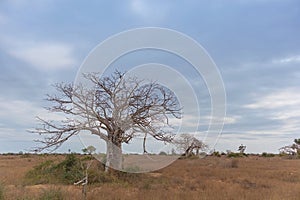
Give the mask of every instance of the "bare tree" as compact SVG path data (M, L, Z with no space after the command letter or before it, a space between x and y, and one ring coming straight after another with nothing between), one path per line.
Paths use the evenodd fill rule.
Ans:
M96 149L94 146L89 146L87 147L82 149L83 154L84 153L88 153L86 154L93 155L91 154L95 153Z
M294 143L291 145L282 147L279 149L280 153L283 153L291 155L296 155L296 154L300 155L300 139L294 139Z
M244 154L245 150L246 150L246 146L242 144L238 147L238 152L239 150L240 154Z
M143 145L144 153L147 153L146 146L146 140L149 135L160 141L171 142L173 138L172 128L169 122L170 117L181 118L181 109L177 99L173 92L159 84L154 82L146 83L136 77L128 77L123 73L116 71L110 76L104 76L94 73L84 74L84 79L94 87L87 88L82 84L75 85L62 83L54 85L59 95L48 95L47 100L54 104L48 110L55 112L64 114L65 119L60 121L50 121L37 117L41 124L41 126L32 131L45 136L44 140L38 141L45 144L37 150L41 150L47 149L52 147L56 149L64 142L81 131L87 131L105 141L107 146L106 159L106 172L109 168L122 169L122 143L129 143L133 138L141 135L144 139Z
M177 148L180 152L184 152L183 155L187 157L191 156L192 155L199 155L199 151L201 150L205 150L208 146L201 141L196 138L190 134L184 133L183 135L182 133L176 141L174 141Z

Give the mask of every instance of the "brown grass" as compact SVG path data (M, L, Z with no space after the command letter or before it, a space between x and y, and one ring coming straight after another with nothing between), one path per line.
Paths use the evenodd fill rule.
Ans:
M217 199L273 199L271 200L288 199L295 200L300 198L300 160L291 160L279 157L265 158L253 156L243 158L207 157L203 159L183 160L178 160L166 168L151 173L136 175L128 174L116 181L112 182L107 182L95 185L89 185L87 199L141 199L145 200L149 199ZM20 198L35 199L44 191L54 188L61 190L65 199L82 199L81 186L63 185L35 185L31 186L23 185L23 175L34 166L48 159L63 159L63 156L46 156L31 155L25 158L20 156L6 156L2 155L0 158L0 181L4 186L4 193L5 199L16 199Z

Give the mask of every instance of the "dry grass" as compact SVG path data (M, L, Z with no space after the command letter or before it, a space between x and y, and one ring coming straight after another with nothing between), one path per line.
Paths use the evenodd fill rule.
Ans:
M295 200L300 198L300 160L291 160L278 157L266 158L251 156L243 158L207 157L200 160L195 159L191 160L178 160L171 165L163 169L151 173L136 175L125 175L115 182L107 182L95 185L89 185L87 199L161 199L234 199L288 199ZM55 185L35 185L31 186L23 185L23 175L34 166L48 159L63 159L63 156L34 156L32 155L26 158L19 156L0 156L0 180L4 185L4 193L5 199L16 199L21 198L34 199L38 199L42 193L53 188L62 192L64 199L82 199L81 186Z

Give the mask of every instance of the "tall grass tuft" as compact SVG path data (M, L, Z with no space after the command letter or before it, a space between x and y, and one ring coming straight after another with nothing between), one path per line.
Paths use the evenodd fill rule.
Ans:
M49 188L51 189L45 190L43 191L39 197L38 200L63 200L64 198L64 196L61 190L62 189L53 188Z
M5 190L4 186L0 181L0 200L4 200L4 196Z

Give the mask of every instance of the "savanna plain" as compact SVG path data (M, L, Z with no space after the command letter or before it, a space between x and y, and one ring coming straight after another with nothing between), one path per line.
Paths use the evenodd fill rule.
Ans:
M54 174L46 178L36 172L38 170L43 173L58 166L65 168L62 164L55 165L55 163L65 163L66 155L36 155L32 154L24 155L11 155L0 155L0 199L10 200L55 199L128 199L132 200L137 199L141 199L145 200L150 199L212 199L216 200L221 199L260 199L283 200L281 199L293 200L300 199L300 159L293 159L286 157L281 157L277 155L273 157L265 157L257 155L251 155L234 158L230 158L226 156L208 156L201 159L197 158L179 159L168 166L159 170L147 173L140 174L130 173L110 173L109 175L103 172L100 161L94 160L89 173L89 183L85 188L85 192L83 192L84 187L80 185L75 185L71 182L57 181L62 180L60 176L64 175L60 173ZM85 160L89 162L94 158L84 158L84 155L76 155L76 159ZM55 173L54 169L51 173Z

